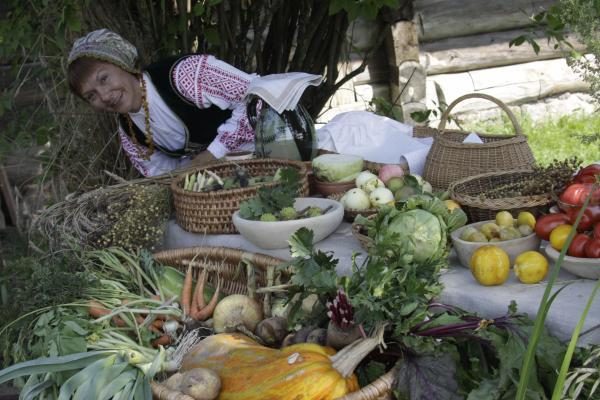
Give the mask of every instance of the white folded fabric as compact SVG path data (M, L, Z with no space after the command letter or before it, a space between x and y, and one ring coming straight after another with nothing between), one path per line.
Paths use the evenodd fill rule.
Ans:
M318 86L323 80L323 76L299 72L292 72L290 73L285 73L268 75L259 77L252 80L248 88L247 95L253 94L258 96L268 103L273 109L280 113L286 110L293 110L296 106L305 90L309 85Z

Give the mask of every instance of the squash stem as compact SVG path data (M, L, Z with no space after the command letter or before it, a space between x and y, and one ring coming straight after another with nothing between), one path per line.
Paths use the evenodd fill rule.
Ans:
M364 358L376 347L383 341L384 326L378 326L372 337L357 340L344 348L330 358L332 362L332 367L340 373L345 378L349 377Z

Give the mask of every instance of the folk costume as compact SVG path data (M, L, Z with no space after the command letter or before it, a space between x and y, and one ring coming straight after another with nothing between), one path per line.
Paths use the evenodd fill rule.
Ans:
M149 66L141 72L137 66L138 50L130 43L118 35L106 29L102 29L90 33L75 42L68 59L69 64L81 57L89 57L114 64L126 71L140 76L143 104L139 111L120 115L118 133L123 148L135 167L145 176L157 175L180 167L189 161L191 155L206 149L217 159L229 152L254 149L254 131L250 125L246 113L245 97L249 84L257 75L248 74L210 55L191 55L163 60Z

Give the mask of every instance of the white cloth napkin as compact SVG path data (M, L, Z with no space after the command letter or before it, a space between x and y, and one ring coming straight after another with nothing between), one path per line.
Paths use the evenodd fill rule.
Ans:
M305 90L309 85L318 86L323 80L323 76L299 72L293 72L289 73L285 73L262 76L254 79L250 82L247 93L257 95L265 101L276 111L280 113L286 110L293 110L299 102L300 98Z

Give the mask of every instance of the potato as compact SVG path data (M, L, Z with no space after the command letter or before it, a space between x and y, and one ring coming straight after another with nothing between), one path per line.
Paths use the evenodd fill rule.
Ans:
M215 400L219 395L221 387L221 381L219 376L215 371L205 368L195 368L184 373L180 388L181 392L192 397L196 400Z

